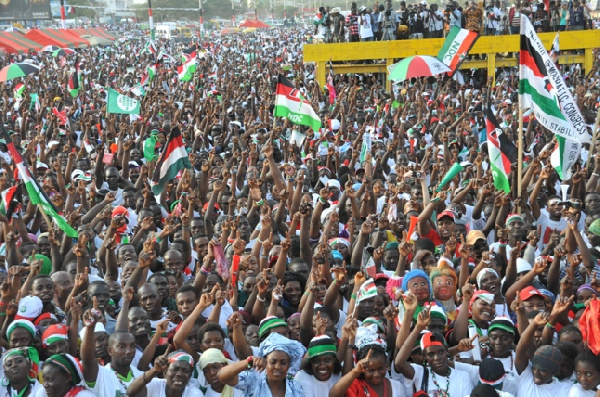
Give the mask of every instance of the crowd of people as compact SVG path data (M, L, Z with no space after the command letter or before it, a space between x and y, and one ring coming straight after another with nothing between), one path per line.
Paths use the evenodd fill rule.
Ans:
M279 397L465 396L570 397L600 396L600 265L600 140L583 148L569 179L561 180L550 162L555 137L529 114L520 132L516 102L519 81L511 70L498 70L497 83L474 70L463 86L448 78L420 78L398 84L388 93L376 79L357 75L329 76L327 90L316 83L314 66L302 62L302 45L311 31L297 27L221 38L213 31L197 43L197 67L192 81L180 82L174 65L164 54L177 58L185 47L164 40L156 43L158 54L147 51L144 43L121 41L108 48L82 48L60 60L49 53L4 56L1 66L22 60L41 65L41 72L1 84L1 121L7 134L0 142L1 243L0 293L1 397L125 396L176 397L216 396ZM509 193L495 189L486 142L484 108L489 103L508 140L524 134L524 166L519 197L516 164L511 168ZM278 76L285 76L322 119L319 131L273 116ZM567 80L591 133L600 98L598 66L585 75L573 66ZM191 163L155 195L153 174L169 138L180 133ZM107 114L107 92L109 88L142 100L140 115ZM31 197L35 179L56 210L75 231L76 238ZM152 65L156 74L142 92L131 90ZM74 97L67 81L77 67L82 82ZM25 166L18 166L9 146L19 151ZM445 177L457 162L463 167L457 175Z
M525 15L531 19L538 33L592 29L598 28L598 21L591 16L591 9L585 0L561 1L537 2L526 0L516 0L514 4L509 5L499 0L486 2L466 1L463 8L456 0L451 0L442 10L437 3L428 4L426 0L411 5L404 1L399 1L399 8L395 10L391 0L386 0L384 4L376 3L373 7L359 6L353 1L348 15L344 16L340 7L321 7L313 22L315 26L315 37L327 43L424 38L443 38L452 26L457 26L486 35L519 34L521 15Z

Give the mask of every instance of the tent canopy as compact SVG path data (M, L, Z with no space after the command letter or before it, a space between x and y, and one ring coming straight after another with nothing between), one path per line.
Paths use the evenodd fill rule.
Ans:
M16 54L21 54L26 53L30 51L35 51L39 50L42 46L35 42L27 39L26 37L19 33L15 32L0 32L0 48L4 48L6 52Z
M65 40L75 44L74 45L74 46L69 48L78 48L85 47L89 46L89 42L86 40L79 37L79 36L69 32L68 30L60 29L53 29L51 32L55 35L65 39Z
M39 43L42 47L49 45L57 46L63 48L76 48L79 46L74 42L70 41L65 38L55 34L56 30L46 29L32 29L24 36L27 38L35 42Z
M246 20L239 25L240 27L251 28L269 28L272 27L262 21L256 20Z

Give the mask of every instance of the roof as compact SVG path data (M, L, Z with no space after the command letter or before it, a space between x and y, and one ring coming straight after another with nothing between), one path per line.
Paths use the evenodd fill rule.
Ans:
M69 40L56 34L57 30L51 29L33 29L28 31L25 37L44 46L52 45L64 48L76 48L79 46L74 42Z

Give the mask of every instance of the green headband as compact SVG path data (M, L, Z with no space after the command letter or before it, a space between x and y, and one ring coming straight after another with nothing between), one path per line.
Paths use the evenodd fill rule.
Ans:
M44 364L52 364L57 366L64 370L70 377L72 383L76 385L81 383L81 378L77 369L72 361L63 354L55 354L47 359Z
M272 318L264 321L259 327L259 338L260 338L273 328L282 327L282 326L287 327L287 323L283 320L275 317Z
M520 215L516 214L509 214L506 221L506 227L508 227L509 223L515 220L519 220L519 221L523 222L523 219Z

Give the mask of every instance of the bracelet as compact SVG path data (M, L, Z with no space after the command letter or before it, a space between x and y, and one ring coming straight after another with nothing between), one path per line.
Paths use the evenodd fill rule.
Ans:
M255 200L255 203L258 207L259 206L263 205L264 201L265 200L261 198L261 200L257 202Z
M0 307L5 307L7 306L6 302L2 301L0 301Z
M260 295L257 295L257 299L262 302L265 302L266 300L266 298L261 298Z
M6 316L8 314L5 312L0 312L0 317Z
M210 275L210 270L203 267L202 268L201 266L200 271L202 274L207 276Z
M359 348L355 345L353 344L349 344L348 343L347 348L354 350L356 350Z
M600 177L600 174L596 173L592 173L593 176Z
M184 226L183 228L182 226L182 231L189 231L190 229L190 227L188 226Z
M156 243L161 243L162 239L160 237L156 237L155 240Z
M251 369L253 366L253 356L249 356L248 358L247 356L247 369Z
M310 292L306 291L303 293L303 295L308 296L310 295Z
M268 256L265 255L261 255L261 259L262 258L268 259Z
M555 329L555 326L553 326L548 322L547 321L546 327L553 330Z
M351 294L351 299L356 299L357 298L356 294L352 293L354 294Z
M318 200L323 204L327 204L327 201L321 197L319 196Z

